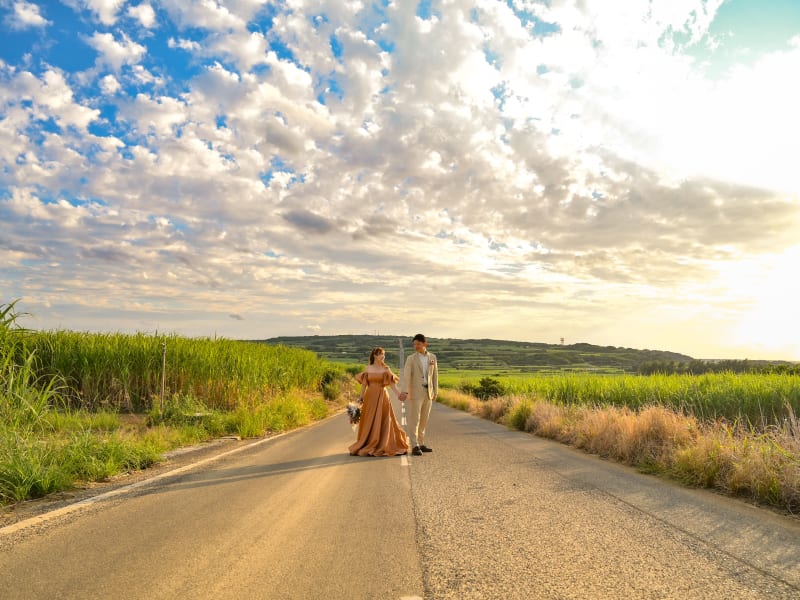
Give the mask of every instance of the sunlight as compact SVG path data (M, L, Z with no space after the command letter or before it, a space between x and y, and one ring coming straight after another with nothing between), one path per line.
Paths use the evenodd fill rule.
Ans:
M742 283L753 286L749 291L754 301L752 309L744 315L733 335L738 343L769 353L775 357L790 360L800 360L800 321L797 317L798 296L800 298L800 280L796 279L797 266L800 261L800 246L794 246L770 264L765 264L759 277L746 277Z
M791 116L800 96L800 87L795 80L786 77L784 73L796 70L800 55L800 41L793 41L787 50L762 57L755 65L740 65L730 71L725 78L717 81L689 78L681 97L671 104L672 110L661 116L658 148L656 152L665 167L683 175L709 176L790 194L800 193L794 162L797 155L800 132L798 121ZM760 112L757 119L743 119L753 105L770 107Z

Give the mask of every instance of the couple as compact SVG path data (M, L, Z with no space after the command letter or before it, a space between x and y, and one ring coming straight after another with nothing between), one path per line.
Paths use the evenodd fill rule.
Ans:
M433 450L424 445L425 430L432 404L438 393L438 366L435 356L427 351L427 342L424 335L418 333L413 339L415 352L406 359L400 389L396 386L398 378L385 363L385 352L383 348L372 349L367 369L355 377L362 385L362 395L363 401L356 442L349 447L349 454L363 456L390 456L407 454L410 440L413 445L412 454L418 456ZM385 386L391 387L400 401L407 402L409 437L397 423Z

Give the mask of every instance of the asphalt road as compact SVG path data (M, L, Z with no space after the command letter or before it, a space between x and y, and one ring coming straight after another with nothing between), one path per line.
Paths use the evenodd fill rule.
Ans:
M421 457L351 458L345 450L354 437L344 415L258 444L176 475L166 477L32 525L0 529L0 599L101 598L125 599L190 598L458 599L481 598L800 598L800 521L704 491L686 489L547 441L435 404L426 441L435 451Z

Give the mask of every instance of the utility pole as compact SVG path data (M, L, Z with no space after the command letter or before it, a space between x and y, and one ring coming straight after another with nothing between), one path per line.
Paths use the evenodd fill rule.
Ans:
M399 356L398 375L401 380L403 376L404 366L404 350L402 338L399 338ZM405 402L401 402L401 425L405 431L407 427L406 409Z
M166 340L162 344L162 372L161 385L160 406L159 404L160 412L160 416L163 416L164 404L165 387L166 369Z

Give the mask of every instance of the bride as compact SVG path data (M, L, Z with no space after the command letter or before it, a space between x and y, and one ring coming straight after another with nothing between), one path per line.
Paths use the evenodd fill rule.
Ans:
M409 448L407 436L396 420L388 394L385 388L389 386L396 394L400 394L396 385L398 378L385 363L385 352L383 348L377 347L372 350L367 368L356 376L356 380L361 384L363 401L356 442L349 447L349 454L361 456L390 456L407 454Z

